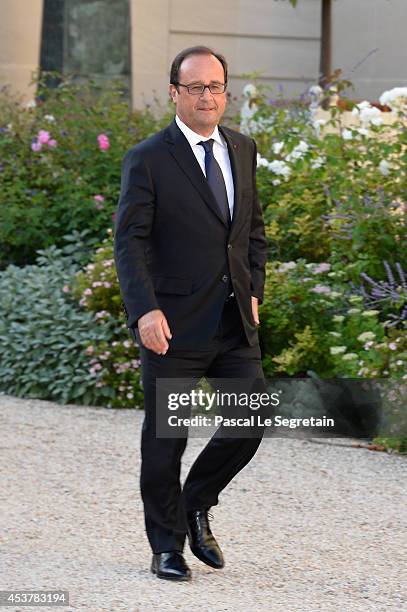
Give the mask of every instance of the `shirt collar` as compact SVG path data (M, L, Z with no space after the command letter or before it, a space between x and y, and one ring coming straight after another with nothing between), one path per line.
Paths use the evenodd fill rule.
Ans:
M208 137L203 137L202 135L198 134L192 130L176 115L175 120L178 126L185 136L191 146L197 145L199 142L208 140L212 139L223 147L227 146L224 141L220 133L217 124L215 127L212 134Z

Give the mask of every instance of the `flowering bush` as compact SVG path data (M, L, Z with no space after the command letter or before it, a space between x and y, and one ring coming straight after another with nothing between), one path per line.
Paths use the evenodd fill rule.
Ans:
M270 260L290 261L303 257L310 261L326 261L334 255L344 264L355 263L354 271L356 279L361 271L377 276L383 272L382 261L406 263L406 237L405 214L406 175L404 170L406 150L406 125L403 111L394 111L392 124L383 121L384 113L365 102L354 106L353 113L360 125L343 127L343 111L337 107L332 108L328 120L315 119L315 112L303 104L289 105L267 100L266 93L261 90L255 96L249 119L244 116L243 127L258 143L258 187L267 226ZM396 98L400 101L400 91Z
M358 377L367 375L366 363L384 362L377 354L375 346L385 339L385 324L379 320L380 311L366 308L363 297L356 293L352 283L346 282L347 270L332 267L329 263L308 263L304 260L282 263L270 263L267 267L265 298L261 308L261 339L263 347L265 372L270 377L282 372L291 375L306 374L310 369L323 377ZM384 376L390 374L384 370L377 365L375 376Z
M382 95L381 103L391 109L388 114L366 102L347 104L354 123L349 123L340 107L332 107L327 119L317 118L316 109L305 105L305 101L268 100L266 93L248 86L241 129L255 138L258 146L258 189L266 224L269 258L264 302L261 307L260 335L266 376L297 375L313 371L323 377L355 377L405 379L407 296L405 273L407 268L406 211L406 139L405 105L407 93L402 87ZM126 149L170 122L168 113L156 119L150 110L132 114L118 91L106 91L96 101L88 90L63 83L28 108L10 102L11 98L3 92L0 102L0 148L3 185L0 202L0 268L10 262L29 263L38 247L65 242L67 232L86 229L89 241L74 269L80 273L67 275L58 294L61 304L70 303L74 319L87 321L94 333L79 339L73 355L82 368L76 397L117 406L141 406L142 396L138 351L126 328L114 264L111 225L120 185L121 159ZM12 369L22 355L14 352L7 363L8 372L21 373L22 369ZM41 385L24 387L26 392L43 393ZM3 280L16 292L18 283L5 276ZM71 370L67 368L63 376L58 373L59 389ZM44 359L55 367L55 358L46 353ZM71 257L75 257L75 241L69 245Z
M114 394L108 406L121 407L127 407L142 406L143 398L141 389L140 362L138 348L130 337L124 318L121 304L121 300L114 262L112 235L112 230L109 228L107 237L96 251L93 260L87 264L83 270L79 271L68 289L78 301L83 310L91 312L96 320L103 326L112 326L112 333L107 343L104 339L100 342L89 342L85 351L90 358L91 367L90 371L92 375L98 373L97 387L114 389Z
M41 93L33 104L26 105L4 87L0 92L0 174L2 185L0 196L0 269L4 269L9 262L18 265L35 262L36 250L52 245L61 246L65 234L88 229L93 237L102 240L106 230L112 223L112 215L116 207L120 186L121 163L124 151L168 123L169 117L162 108L158 119L149 107L141 112L132 112L118 88L105 90L96 97L92 86L70 84L61 76L61 84L55 89L46 89L38 79L38 86Z

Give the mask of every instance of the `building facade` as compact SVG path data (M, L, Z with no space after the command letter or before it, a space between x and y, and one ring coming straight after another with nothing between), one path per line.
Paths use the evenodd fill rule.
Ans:
M319 65L321 0L299 0L295 9L285 0L208 0L202 5L192 5L186 0L0 0L0 83L10 85L30 100L36 95L30 83L32 72L40 67L45 70L57 70L72 75L78 80L91 78L101 86L110 80L119 78L132 101L133 107L138 108L155 97L166 101L170 62L181 48L197 44L212 46L227 56L230 67L229 89L233 95L239 95L250 74L257 73L260 82L270 84L275 95L298 96L318 81ZM333 69L342 68L344 77L355 83L353 97L377 100L383 90L406 84L404 24L407 16L407 0L333 0Z

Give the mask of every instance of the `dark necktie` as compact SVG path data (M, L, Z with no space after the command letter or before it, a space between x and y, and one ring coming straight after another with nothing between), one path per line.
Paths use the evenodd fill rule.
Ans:
M231 222L230 211L228 202L226 186L221 169L213 154L213 146L214 140L210 139L206 141L200 141L198 144L203 146L205 153L205 160L206 178L213 193L223 217L227 222L229 226Z

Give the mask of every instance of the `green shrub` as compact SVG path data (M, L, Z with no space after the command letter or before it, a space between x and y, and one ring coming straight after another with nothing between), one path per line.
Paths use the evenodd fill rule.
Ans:
M65 247L61 249L54 247L39 251L36 264L19 268L11 264L0 275L0 391L18 396L52 400L62 403L68 403L116 406L140 406L141 402L139 364L134 343L130 342L124 323L110 314L99 317L81 307L70 291L70 285L74 282L80 263L87 261L88 251L80 248L86 246L86 241L74 243L74 237L68 236ZM128 355L132 356L129 369L128 365Z
M407 132L403 113L396 114L394 125L379 124L381 117L375 117L362 128L343 129L343 111L332 107L329 122L323 126L313 120L311 113L305 105L272 103L267 100L267 91L261 91L255 101L259 108L248 125L258 145L258 191L263 208L269 245L269 260L291 261L303 258L309 261L339 263L346 267L356 282L361 271L378 278L384 277L383 259L394 265L397 261L407 269L407 237L405 219L407 185L405 167L407 152Z
M61 246L65 234L88 229L93 237L101 240L112 223L112 214L116 208L120 186L121 162L125 151L169 122L169 114L159 108L154 112L148 108L141 112L132 112L118 87L104 90L95 98L93 85L74 85L63 80L56 89L41 89L45 93L37 99L37 106L28 108L6 90L0 91L0 167L1 187L0 198L0 270L10 263L21 265L34 262L36 251L52 245ZM155 113L160 114L160 119L156 119Z
M100 376L98 384L102 388L113 388L115 393L110 405L116 407L125 407L142 406L143 398L141 384L139 350L130 336L124 317L118 282L114 262L112 230L108 229L108 236L96 251L93 260L82 270L77 273L71 284L72 294L84 310L92 313L95 319L104 324L110 321L115 321L114 331L109 342L101 341L88 346L87 353L92 356L92 367L100 368Z
M96 399L89 373L89 361L84 352L84 346L89 340L106 337L106 331L95 324L89 314L81 312L76 304L66 298L63 288L70 280L77 267L69 258L62 257L61 250L51 246L47 251L38 251L41 259L37 264L21 268L11 265L0 274L0 386L2 391L19 396L46 399L54 399L61 402L94 403Z

